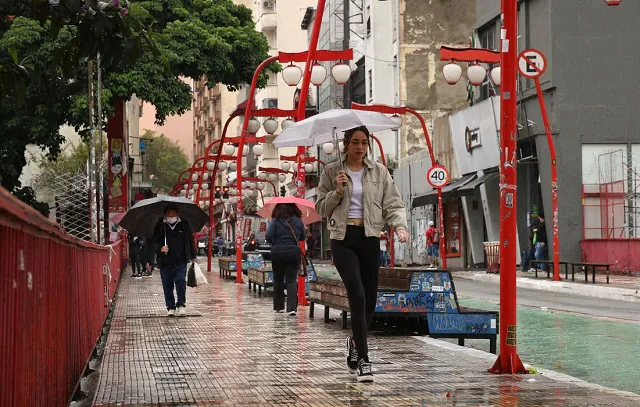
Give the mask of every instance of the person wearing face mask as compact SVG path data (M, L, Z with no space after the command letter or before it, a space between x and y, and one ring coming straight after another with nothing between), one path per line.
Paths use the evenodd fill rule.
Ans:
M328 218L328 229L330 233L330 243L333 260L345 286L350 306L352 325L352 335L347 337L347 365L350 371L357 374L357 379L360 383L373 381L372 369L368 354L367 333L372 320L377 302L380 240L380 231L388 224L396 230L400 242L408 242L407 224L405 208L400 195L386 167L367 158L367 152L371 146L370 133L366 127L358 127L345 132L343 144L346 154L337 161L329 164L325 167L319 183L316 210L321 216Z
M187 264L189 260L196 261L196 251L193 240L193 233L187 221L180 218L176 206L168 205L164 211L164 218L159 221L155 228L153 239L156 245L157 261L160 271L167 311L167 316L185 316L186 294L186 280ZM174 295L174 284L177 297L177 303Z

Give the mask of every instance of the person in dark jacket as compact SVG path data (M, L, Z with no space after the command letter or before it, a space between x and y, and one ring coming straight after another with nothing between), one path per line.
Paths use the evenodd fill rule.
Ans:
M532 242L535 248L535 260L545 260L545 254L547 242L547 238L546 227L543 213L538 213L538 221L532 230L533 233ZM539 264L539 269L546 270L547 266L546 264Z
M132 269L132 277L137 278L142 277L143 272L142 267L142 254L143 246L141 238L129 234L128 236L130 264Z
M188 223L184 220L179 218L177 207L169 205L165 208L163 219L159 221L155 228L153 239L156 245L157 260L161 276L168 316L185 316L186 292L186 280L187 264L189 260L196 261L196 251L193 241L193 233ZM177 304L174 295L174 283L177 296Z
M298 270L300 266L300 242L305 242L305 228L301 218L301 212L295 204L279 204L274 207L271 221L266 233L266 240L272 245L271 250L272 267L274 274L274 297L273 301L274 311L280 313L284 312L284 283L286 283L287 291L287 304L286 311L290 316L295 316L297 312L297 284Z

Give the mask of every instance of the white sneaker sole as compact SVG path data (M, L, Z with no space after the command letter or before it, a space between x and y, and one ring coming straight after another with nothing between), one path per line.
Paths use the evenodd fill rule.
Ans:
M367 375L365 376L358 376L357 379L358 382L373 382L373 376L371 375Z

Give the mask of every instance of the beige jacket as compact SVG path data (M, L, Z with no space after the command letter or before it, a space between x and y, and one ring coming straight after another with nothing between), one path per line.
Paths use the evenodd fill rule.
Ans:
M366 158L364 160L366 170L362 177L363 191L363 201L365 235L369 237L379 237L386 221L393 228L407 230L406 211L399 193L387 168L381 164L375 163ZM336 178L341 168L340 162L336 161L327 165L322 174L318 188L318 198L315 208L320 216L328 218L327 226L330 233L330 239L343 240L346 233L346 222L349 209L353 185L349 176L348 186L344 188L344 193L342 197L336 192ZM346 161L346 155L341 160Z

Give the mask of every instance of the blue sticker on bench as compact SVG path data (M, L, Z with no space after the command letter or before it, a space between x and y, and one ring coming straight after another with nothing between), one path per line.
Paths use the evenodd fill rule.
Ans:
M497 322L495 313L453 313L449 314L431 313L427 314L427 318L429 329L429 334L460 334L493 335L497 334Z

